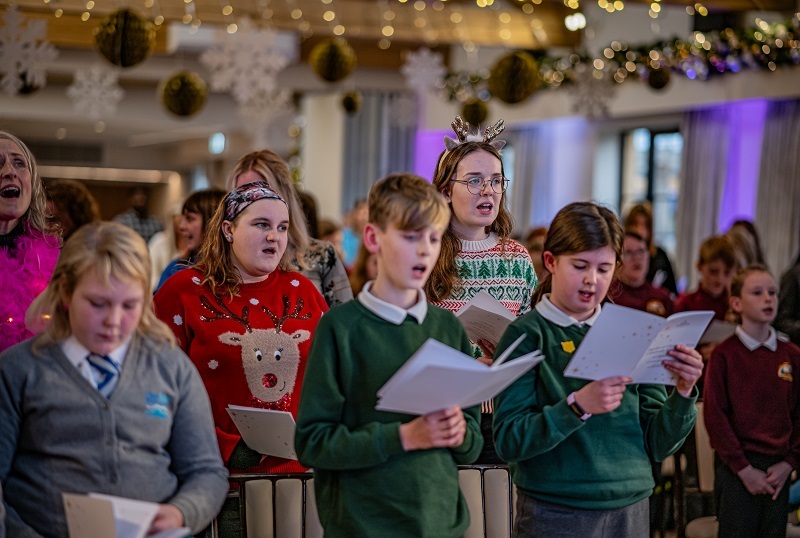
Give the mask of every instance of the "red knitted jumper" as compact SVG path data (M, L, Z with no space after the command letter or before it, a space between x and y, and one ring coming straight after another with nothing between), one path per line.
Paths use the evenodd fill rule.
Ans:
M202 275L195 267L174 274L159 290L154 299L156 315L175 333L181 347L197 367L210 398L222 459L227 463L241 435L225 410L230 404L288 411L295 417L312 336L318 321L328 305L310 281L298 273L277 269L263 282L242 285L238 294L232 300L226 295L216 296L208 285L201 285ZM305 468L296 461L269 456L262 459L260 465L246 471L275 473L286 472L305 472Z

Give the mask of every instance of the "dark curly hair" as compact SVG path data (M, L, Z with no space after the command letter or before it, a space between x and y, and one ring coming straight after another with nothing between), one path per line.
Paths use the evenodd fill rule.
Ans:
M57 224L65 240L80 227L86 224L101 220L99 207L95 199L83 183L75 180L63 179L49 182L45 185L45 194L46 200L53 203L61 213L67 214L73 224L72 229L64 229L62 222Z

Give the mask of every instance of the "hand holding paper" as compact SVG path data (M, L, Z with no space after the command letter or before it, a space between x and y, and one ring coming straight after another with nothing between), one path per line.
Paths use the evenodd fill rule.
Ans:
M519 357L504 365L506 359L526 335L522 335L490 367L434 339L428 339L419 349L386 383L378 392L377 410L423 415L455 406L462 408L471 407L494 397L519 377L544 359L538 350Z
M163 505L154 503L94 493L88 495L64 493L63 500L70 538L96 538L100 536L107 538L144 538ZM183 538L190 535L191 529L184 527L167 529L148 535L148 538Z
M564 372L567 377L595 380L616 376L628 376L636 383L649 383L675 385L679 378L676 372L667 369L662 361L674 358L668 352L675 349L676 344L694 348L714 314L709 311L694 311L675 314L666 319L644 312L612 304L602 306L602 313L581 343Z

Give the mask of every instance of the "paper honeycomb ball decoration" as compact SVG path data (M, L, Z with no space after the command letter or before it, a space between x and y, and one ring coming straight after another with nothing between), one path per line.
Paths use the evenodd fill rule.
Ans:
M155 43L156 31L153 23L141 17L133 11L128 9L121 9L104 18L95 30L95 41L100 52L105 58L113 64L122 67L130 67L144 61L152 50Z
M323 79L329 82L336 82L343 79L352 71L356 64L356 56L354 51L344 39L338 38L327 39L314 46L309 55L309 62L315 73Z
M648 73L647 82L650 87L656 90L662 90L669 84L671 76L668 68L661 67L656 69L648 68Z
M538 67L536 62L531 55L525 52L519 51L507 55L498 60L491 69L488 81L488 88L492 95L507 103L512 104L518 103L528 98L538 89L540 82Z
M167 79L162 85L160 93L162 103L167 110L176 116L187 117L192 116L202 109L207 99L207 87L205 82L197 73L186 71L181 71Z
M483 122L488 117L488 108L486 103L479 99L474 99L465 103L462 108L461 115L462 118L471 125L477 126Z
M347 114L350 115L357 113L360 107L362 99L362 94L358 91L352 91L345 94L342 99L342 105Z

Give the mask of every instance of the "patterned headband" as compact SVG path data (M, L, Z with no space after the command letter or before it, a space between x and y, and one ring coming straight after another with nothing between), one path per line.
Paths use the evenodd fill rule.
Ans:
M225 197L225 220L232 221L250 205L256 201L264 199L273 199L281 201L288 206L283 198L273 190L272 190L267 182L261 181L251 182L235 188Z

